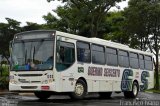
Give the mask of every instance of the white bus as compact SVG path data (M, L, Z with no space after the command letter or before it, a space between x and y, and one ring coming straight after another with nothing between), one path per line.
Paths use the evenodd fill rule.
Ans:
M135 98L139 91L143 91L147 89L153 88L154 84L153 56L151 53L133 49L128 47L128 46L96 38L88 38L66 33L58 31L39 30L37 31L33 31L23 32L15 35L11 47L11 65L9 86L9 90L14 92L34 92L35 96L41 99L45 99L49 98L52 94L56 93L67 94L72 98L77 99L82 99L89 93L94 92L98 92L101 98L107 98L111 96L112 92L123 92L126 98Z

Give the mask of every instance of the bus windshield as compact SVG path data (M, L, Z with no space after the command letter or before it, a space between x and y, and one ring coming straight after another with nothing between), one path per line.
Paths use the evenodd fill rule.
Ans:
M11 57L12 57L12 61L11 70L21 71L30 70L38 70L36 71L43 70L52 69L53 67L53 63L54 43L53 38L52 40L48 40L41 39L37 40L31 40L27 41L23 40L16 41L13 43Z

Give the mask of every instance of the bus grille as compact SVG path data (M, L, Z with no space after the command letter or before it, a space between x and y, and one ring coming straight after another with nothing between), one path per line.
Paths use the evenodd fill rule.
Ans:
M42 76L44 74L18 74L18 76L23 77L31 77Z
M41 81L31 81L31 83L41 83Z
M40 83L42 82L40 81L27 81L19 80L19 82L24 83L37 83L35 84Z
M21 86L22 89L36 89L38 87L36 86Z

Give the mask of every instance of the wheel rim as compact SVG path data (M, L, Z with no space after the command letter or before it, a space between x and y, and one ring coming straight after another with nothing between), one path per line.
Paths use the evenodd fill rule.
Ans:
M79 96L83 95L84 92L84 88L82 84L81 83L77 83L75 87L75 93L78 97Z
M133 88L133 92L134 96L136 96L138 91L138 89L136 85L134 85Z

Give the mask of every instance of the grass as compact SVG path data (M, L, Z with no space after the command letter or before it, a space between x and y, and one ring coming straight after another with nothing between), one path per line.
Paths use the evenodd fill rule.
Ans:
M160 89L158 90L155 89L156 88L148 89L148 90L145 90L145 92L153 92L153 93L160 93ZM160 75L159 75L159 82L160 82ZM156 82L154 81L154 82ZM155 79L154 80L155 80Z
M153 88L154 89L149 89L144 92L151 92L156 93L160 93L160 90L156 90Z

